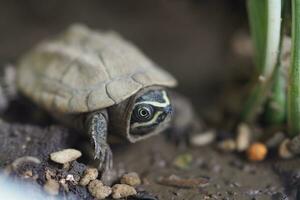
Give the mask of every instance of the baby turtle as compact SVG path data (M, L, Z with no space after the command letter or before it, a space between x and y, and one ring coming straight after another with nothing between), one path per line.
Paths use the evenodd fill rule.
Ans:
M60 35L50 40L44 41L24 56L19 63L16 76L16 86L20 92L49 112L56 118L74 128L81 129L88 134L94 145L95 159L99 159L99 169L107 170L112 167L112 153L107 141L108 133L124 136L131 142L136 142L162 132L170 123L173 108L167 88L176 86L177 82L170 74L163 70L142 54L140 50L115 32L106 32L94 31L82 25L73 25Z

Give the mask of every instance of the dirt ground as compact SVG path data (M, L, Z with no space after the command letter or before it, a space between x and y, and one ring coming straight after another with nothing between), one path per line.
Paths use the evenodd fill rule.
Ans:
M113 148L114 156L115 170L120 174L133 171L139 173L143 184L137 188L142 191L146 191L151 194L153 199L169 199L180 200L187 199L191 200L202 199L262 199L262 200L273 199L295 199L299 172L297 167L300 163L299 159L287 161L282 161L268 160L261 163L250 163L244 159L244 155L220 152L212 145L206 147L196 148L179 148L167 141L165 136L161 135L139 143L127 145L119 145ZM49 154L60 149L73 147L78 142L72 131L58 126L47 128L40 128L31 126L13 125L1 122L0 158L2 167L22 156L34 156L42 160L43 164L38 167L26 166L16 171L17 177L24 177L24 169L30 169L40 177L36 180L38 184L44 184L44 171L49 168L58 170L61 168L49 161ZM172 175L175 175L182 178L199 178L208 180L208 183L200 187L193 188L175 187L166 185L160 182L161 178L166 178ZM184 168L174 164L174 160L183 155L188 155L192 157L191 161ZM77 188L72 194L83 199L92 199L86 190L81 191ZM81 162L88 163L84 158Z
M90 1L86 3L79 1L48 1L42 4L35 0L21 1L0 1L0 64L16 63L19 57L29 48L42 39L60 31L73 22L81 22L95 28L116 30L139 46L147 55L173 74L178 78L180 84L177 90L192 100L198 113L214 116L217 102L229 100L219 98L219 94L236 69L244 67L247 72L252 62L244 58L240 59L231 51L232 39L235 34L241 30L247 32L247 21L244 1L240 0L222 1L217 0L189 1L144 1L132 0L120 3L113 1ZM229 153L224 153L217 151L214 144L204 147L182 149L167 141L164 136L158 136L136 144L113 146L115 169L120 173L133 171L138 172L143 181L143 185L139 186L138 191L145 191L150 194L138 199L167 199L178 200L219 199L232 199L241 200L245 199L268 200L296 199L300 172L297 167L300 163L299 159L280 161L274 155L266 161L259 163L249 163L243 154ZM82 141L78 134L58 124L48 117L35 112L37 108L22 98L15 102L11 103L8 110L0 116L6 121L0 122L0 164L2 168L19 157L28 155L37 157L43 162L39 166L24 166L12 176L22 177L24 170L30 168L39 176L37 183L42 186L45 182L44 173L47 168L55 169L59 175L67 173L49 161L49 154L60 149L81 146ZM209 181L205 186L191 189L167 186L160 183L161 178L165 178L172 175L187 178L200 178ZM74 186L68 199L92 199L86 188ZM186 169L180 169L174 165L174 160L183 155L187 155L192 158ZM84 158L78 161L84 164L75 163L71 168L72 173L80 176L87 163L86 153Z

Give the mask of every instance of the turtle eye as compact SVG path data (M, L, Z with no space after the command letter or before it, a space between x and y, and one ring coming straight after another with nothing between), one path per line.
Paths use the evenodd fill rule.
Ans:
M153 116L153 110L152 106L148 105L140 105L136 106L133 112L133 117L134 117L136 121L144 122L150 120Z

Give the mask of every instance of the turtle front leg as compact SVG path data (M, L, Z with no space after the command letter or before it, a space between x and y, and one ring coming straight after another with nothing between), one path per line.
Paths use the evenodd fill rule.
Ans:
M107 142L107 123L106 112L102 111L98 111L92 113L87 116L86 123L86 129L94 145L94 159L98 159L99 160L99 164L98 168L99 170L103 170L105 171L111 169L113 166L113 158L111 149Z

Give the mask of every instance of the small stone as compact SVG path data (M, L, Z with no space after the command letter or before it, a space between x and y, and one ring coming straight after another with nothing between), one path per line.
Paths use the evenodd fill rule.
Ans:
M38 158L30 156L26 156L18 158L17 159L13 161L11 165L13 170L17 170L21 165L25 163L29 163L40 164L41 162Z
M48 179L50 180L47 180L43 188L44 188L44 191L51 195L58 195L59 191L59 184L56 180L52 179Z
M115 184L112 188L112 195L113 199L114 199L127 198L125 197L136 195L137 193L134 187L124 184Z
M262 143L260 143L256 142L258 143L253 143L247 150L247 155L249 160L254 161L260 161L264 160L267 154L267 147Z
M122 177L120 182L123 184L126 184L132 186L136 186L141 184L141 180L137 173L133 172L125 174Z
M216 136L216 131L214 130L209 130L207 131L202 133L196 134L190 137L190 141L191 145L195 146L196 147L203 146L207 145L211 143L215 140Z
M84 174L79 183L81 186L85 186L89 184L91 182L89 181L95 180L98 176L98 170L95 168L89 168L85 170Z
M109 196L112 192L112 189L108 186L104 186L102 182L101 181L96 179L97 180L93 180L89 183L88 188L89 191L91 195L97 199L104 199Z
M60 181L59 182L62 187L63 187L64 191L69 192L69 187L66 181L66 179L60 179Z
M218 143L218 147L217 145L218 149L219 149L226 152L231 152L235 150L236 148L236 142L232 139L227 139L225 140L224 140Z
M286 139L284 140L283 140L278 149L278 154L281 158L288 159L293 157L293 153L288 149L288 147L291 141L289 140L291 139Z
M237 151L241 152L246 150L249 146L250 145L251 131L248 125L244 123L240 123L238 127L238 131L236 141L236 147Z
M69 174L67 175L65 180L69 182L74 185L77 185L79 183L75 180L74 175L70 174Z
M25 178L25 179L33 177L33 173L32 170L28 170L23 173L23 178Z
M73 161L77 159L82 155L81 152L75 149L63 149L65 150L58 151L50 154L50 159L55 162L57 163L64 164Z
M54 178L56 176L56 172L50 169L47 169L45 172L45 176L46 180L48 180Z

